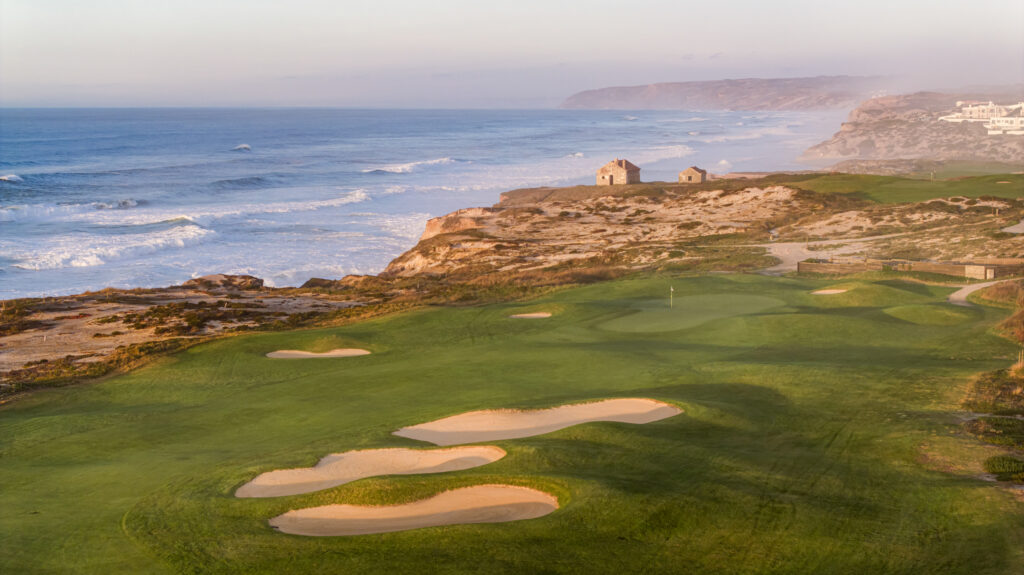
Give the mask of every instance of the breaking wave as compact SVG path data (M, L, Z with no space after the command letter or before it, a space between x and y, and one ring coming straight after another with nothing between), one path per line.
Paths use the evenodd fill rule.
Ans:
M269 178L261 176L252 176L240 178L218 180L211 183L212 186L219 189L257 189L270 187L275 184Z
M129 198L116 201L117 202L96 202L92 204L95 209L127 209L136 207L141 203L133 198Z
M9 174L0 176L0 181L15 182L22 182L24 178L22 178L16 174Z
M387 173L396 174L409 173L422 166L442 165L455 163L458 161L449 157L413 162L402 164L396 164L373 168L368 168L361 171L364 173Z
M183 219L196 222L236 216L313 211L366 201L370 197L365 190L357 189L335 198L302 202L285 202L230 204L217 207L211 206L204 209L184 210L172 208L164 209L143 209L127 211L128 208L141 207L146 203L130 199L109 204L100 202L95 203L62 205L40 204L0 206L0 222L80 222L111 225L143 225Z
M244 144L244 143L239 145L232 148L232 151L251 151L252 147L248 144Z
M85 239L77 235L66 236L56 243L28 253L13 254L15 262L12 267L33 271L57 269L73 267L90 267L103 265L111 261L151 254L170 249L179 249L194 245L217 233L196 225L186 225L155 232L112 236L91 236Z

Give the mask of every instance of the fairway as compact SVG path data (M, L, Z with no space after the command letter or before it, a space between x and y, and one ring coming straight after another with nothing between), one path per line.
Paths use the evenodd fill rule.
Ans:
M92 384L40 391L0 407L0 573L793 573L924 573L1003 574L1024 572L1024 504L1008 491L978 479L985 448L961 432L954 411L972 374L1008 366L1019 347L991 332L1008 311L994 308L955 308L942 302L953 289L887 280L844 281L845 293L820 297L811 292L835 286L826 281L744 275L628 279L563 290L528 303L423 309L336 328L239 336L201 345L124 376ZM508 454L491 462L434 473L367 476L311 492L267 498L236 498L235 490L266 472L310 468L327 455L383 448L431 449L429 444L394 435L396 430L473 411L500 409L534 410L614 398L647 398L677 407L682 413L642 425L595 420L539 435L486 442ZM558 502L515 522L450 525L347 537L311 537L277 532L267 522L294 510L339 505L354 513L371 513L360 506L425 503L443 492L477 486L505 486L553 495ZM366 349L369 356L278 361L264 356L276 350L327 351L340 348ZM557 311L541 321L509 320L509 315L532 310ZM471 508L468 518L491 521ZM670 284L676 298L668 310Z

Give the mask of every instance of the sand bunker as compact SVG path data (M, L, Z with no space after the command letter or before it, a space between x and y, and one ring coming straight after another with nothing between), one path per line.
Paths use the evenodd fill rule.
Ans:
M284 359L326 358L350 357L368 355L372 352L367 350L350 348L343 348L341 349L335 349L325 352L319 353L297 350L279 350L265 354L267 358Z
M454 416L400 429L393 434L444 446L527 437L548 433L581 423L601 421L644 424L683 413L680 409L665 403L649 399L629 398L625 399L613 399L590 403L566 405L547 409L522 411L512 410L489 410L469 412Z
M844 293L848 291L847 289L823 289L812 292L812 295L832 295Z
M332 505L291 511L269 520L271 526L285 533L313 536L345 536L398 531L446 525L477 523L495 523L537 518L548 514L558 508L558 500L551 495L537 490L522 487L502 485L481 485L443 492L431 498L402 505L380 506Z
M447 472L467 469L491 463L504 457L507 453L500 448L492 446L471 446L437 450L424 450L400 448L353 451L325 456L315 467L279 470L264 473L239 488L235 493L236 497L275 497L314 492L372 476Z
M552 314L548 312L536 312L532 313L527 313L511 315L510 314L509 318L520 319L530 319L549 318Z

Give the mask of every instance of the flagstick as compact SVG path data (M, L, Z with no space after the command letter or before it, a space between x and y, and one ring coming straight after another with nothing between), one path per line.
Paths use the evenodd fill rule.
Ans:
M674 287L670 286L670 309L674 308L673 307Z

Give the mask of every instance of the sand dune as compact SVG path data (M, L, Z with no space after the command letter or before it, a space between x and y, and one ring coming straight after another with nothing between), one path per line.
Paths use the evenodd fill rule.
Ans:
M504 450L493 446L469 446L447 449L424 450L400 448L353 451L325 456L315 467L278 470L263 473L239 488L235 493L236 497L273 497L299 494L321 490L372 476L446 472L473 468L499 460L507 454Z
M566 405L548 409L520 411L514 410L490 410L469 412L417 425L402 428L393 434L440 445L451 445L525 437L543 434L581 423L603 421L644 424L676 415L683 411L671 405L650 399L629 398L625 399L613 399L590 403Z
M341 348L319 353L297 350L278 350L266 354L267 358L286 359L325 358L331 358L361 356L370 354L371 352L363 349L345 348Z
M812 292L812 295L832 295L844 293L848 291L847 289L823 289Z
M444 525L506 522L540 517L550 513L558 508L558 500L553 496L537 490L522 487L502 485L481 485L443 492L431 498L401 505L381 506L332 505L291 511L269 520L271 526L285 533L313 536L343 536L389 532Z
M530 319L549 318L552 314L548 312L535 312L531 313L527 313L511 315L510 314L509 318L520 319Z

